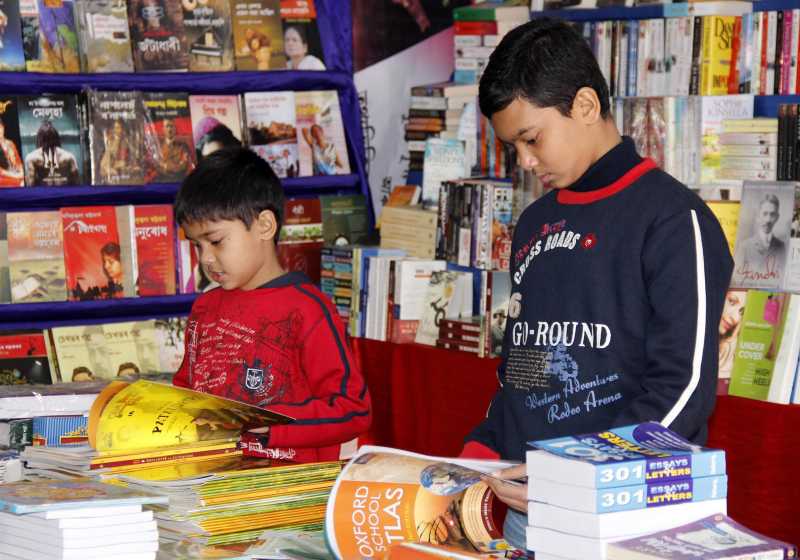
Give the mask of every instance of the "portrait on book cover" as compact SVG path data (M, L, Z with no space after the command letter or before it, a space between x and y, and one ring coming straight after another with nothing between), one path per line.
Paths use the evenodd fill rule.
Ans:
M731 285L735 287L750 288L776 288L780 286L788 254L788 241L793 213L794 193L793 188L777 184L746 186L743 192L738 235L735 250L735 265Z

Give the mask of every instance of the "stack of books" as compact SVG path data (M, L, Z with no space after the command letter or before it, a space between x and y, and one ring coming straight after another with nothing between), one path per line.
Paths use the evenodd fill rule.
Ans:
M22 466L19 457L19 452L15 450L0 450L0 484L19 481L22 477Z
M341 469L339 461L302 464L297 464L247 457L229 457L164 466L157 465L113 477L130 488L161 495L169 499L169 506L155 512L162 541L193 543L199 545L222 545L254 541L267 529L321 530L327 501L334 482Z
M717 176L721 179L730 180L759 180L774 181L778 176L778 164L784 148L777 145L778 119L772 118L756 118L752 119L725 119L722 123L722 132L719 136L720 152L720 168Z
M85 481L68 482L38 481L0 485L0 550L9 557L22 560L55 559L98 560L112 558L131 560L153 560L158 548L158 535L152 512L143 510L142 505L165 504L166 498L152 494L101 483Z
M461 319L442 319L439 324L439 336L436 341L436 346L442 348L463 351L476 354L480 357L487 355L486 338L483 318L479 316Z
M695 521L716 513L726 513L727 482L724 451L704 448L691 443L657 423L645 423L596 433L530 442L538 449L529 451L526 458L529 494L527 548L536 552L537 560L559 557L580 560L605 560L608 543L674 527L676 520Z

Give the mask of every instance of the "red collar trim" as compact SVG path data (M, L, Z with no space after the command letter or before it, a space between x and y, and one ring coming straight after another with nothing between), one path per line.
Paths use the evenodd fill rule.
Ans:
M566 189L558 191L557 196L557 201L562 204L576 205L579 204L589 204L612 196L629 186L643 175L648 172L657 167L656 163L650 158L644 158L641 162L627 172L615 182L607 186L595 190L582 192L573 191Z

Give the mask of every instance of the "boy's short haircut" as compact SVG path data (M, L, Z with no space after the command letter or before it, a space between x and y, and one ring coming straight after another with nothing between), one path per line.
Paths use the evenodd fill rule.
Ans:
M564 116L570 116L573 100L581 87L592 87L599 97L602 118L607 118L610 112L609 93L608 85L588 44L575 28L563 21L547 18L537 18L510 31L492 53L480 81L479 100L481 112L490 119L493 114L504 109L518 97L540 108L554 107Z
M280 181L268 163L248 148L232 147L216 151L203 158L196 167L184 180L177 194L174 206L175 219L178 224L220 220L240 220L249 228L263 210L270 210L274 214L279 232L282 223L285 197Z

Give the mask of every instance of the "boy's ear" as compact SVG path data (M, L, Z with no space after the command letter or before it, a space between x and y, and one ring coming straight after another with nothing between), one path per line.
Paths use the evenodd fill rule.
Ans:
M260 212L257 218L256 223L259 229L259 236L261 239L266 241L273 240L276 236L278 232L278 225L276 217L272 210L267 209Z
M596 92L593 88L586 86L578 90L573 101L571 116L585 124L593 124L601 119L601 104Z

